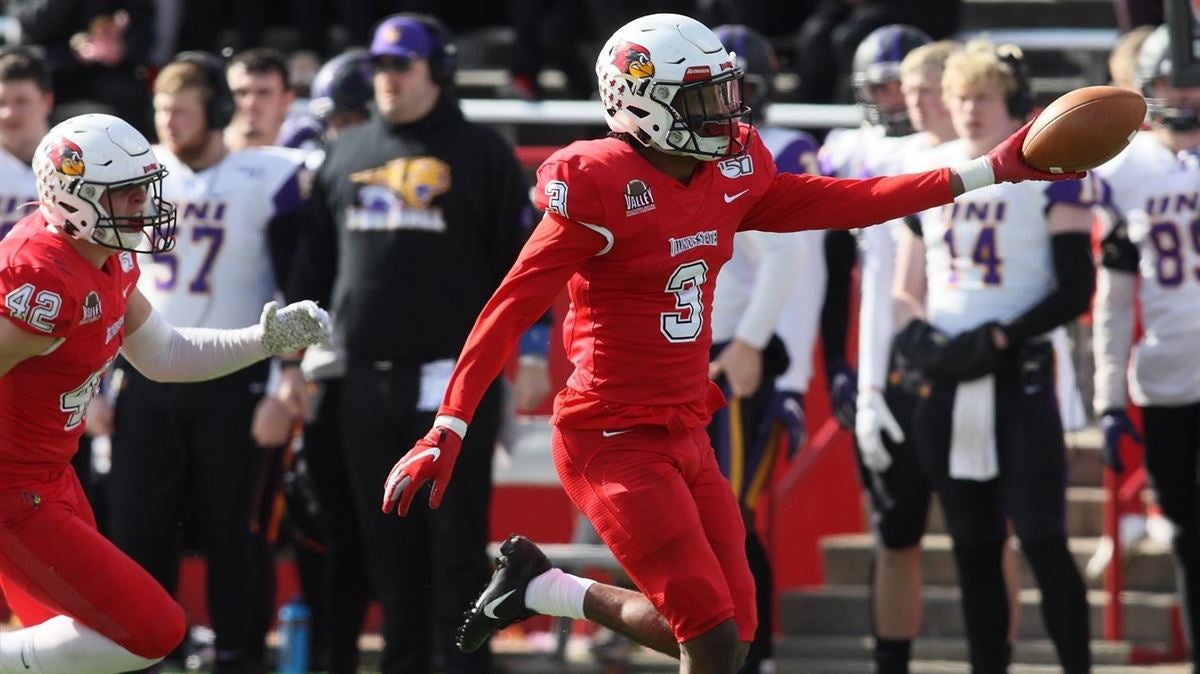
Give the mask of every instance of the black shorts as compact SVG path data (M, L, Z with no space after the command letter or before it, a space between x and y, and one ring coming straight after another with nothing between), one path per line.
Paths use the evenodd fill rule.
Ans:
M870 498L872 526L879 541L888 549L904 549L918 544L926 530L930 499L931 486L922 469L912 441L911 419L916 402L916 395L905 388L889 384L884 394L885 401L907 438L901 443L895 443L884 433L884 444L892 459L891 466L881 474L865 468L860 451L855 451L861 483Z
M931 382L927 395L919 396L912 419L919 461L940 499L951 536L960 544L977 544L1002 540L1008 536L1007 521L1010 517L1020 539L1026 542L1065 537L1066 452L1056 395L1052 345L1046 342L1024 346L995 375L995 427L999 476L987 481L952 479L948 471L955 384Z

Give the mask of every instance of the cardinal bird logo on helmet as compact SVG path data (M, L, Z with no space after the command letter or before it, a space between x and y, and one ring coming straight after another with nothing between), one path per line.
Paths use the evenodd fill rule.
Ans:
M627 41L618 44L614 50L614 66L624 73L639 78L653 76L655 71L648 49L641 45Z
M49 149L49 156L52 163L58 172L70 176L81 176L84 172L85 166L82 156L82 150L77 144L63 137Z

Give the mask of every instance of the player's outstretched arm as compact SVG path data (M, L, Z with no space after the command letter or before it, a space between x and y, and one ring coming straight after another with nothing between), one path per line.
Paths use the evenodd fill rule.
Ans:
M395 464L386 479L381 508L385 513L395 510L399 516L405 516L417 491L427 482L431 482L430 507L438 508L448 485L469 421L488 386L500 373L523 333L546 312L571 275L589 258L602 250L609 243L588 227L555 215L547 215L537 227L511 269L479 315L455 366L433 429Z
M311 301L296 302L279 309L274 301L265 305L258 325L235 329L175 328L153 309L143 294L135 290L128 300L126 315L126 333L121 352L140 372L152 380L168 382L187 382L213 379L238 370L270 356L293 352L299 349L329 340L330 320L326 312Z
M862 179L840 179L809 175L777 174L770 188L743 219L739 230L794 231L806 229L851 229L872 226L948 203L965 192L1003 182L1072 180L1082 178L1084 173L1052 174L1030 166L1021 157L1020 148L1030 127L1026 125L985 155L956 167L938 169L926 172Z
M2 377L24 360L46 352L53 346L57 338L46 335L38 335L30 332L18 326L12 319L6 317L0 320L0 377Z

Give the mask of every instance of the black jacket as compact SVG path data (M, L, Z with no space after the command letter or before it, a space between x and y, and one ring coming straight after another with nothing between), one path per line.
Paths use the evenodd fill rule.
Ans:
M493 130L465 120L454 97L444 93L431 114L412 124L394 125L377 116L344 132L334 142L317 174L303 220L300 244L287 287L288 300L313 299L334 311L336 328L350 359L389 360L414 363L457 356L480 310L510 268L534 223L527 183L510 145Z

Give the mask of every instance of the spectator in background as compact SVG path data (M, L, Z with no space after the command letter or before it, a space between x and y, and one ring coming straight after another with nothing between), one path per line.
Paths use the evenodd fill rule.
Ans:
M44 47L53 80L60 117L79 112L104 111L113 113L129 122L145 134L150 128L150 99L145 78L144 67L148 61L148 52L154 40L155 12L154 0L8 0L8 11L19 21L24 41Z
M1143 43L1154 30L1154 26L1148 25L1141 25L1125 33L1119 38L1110 55L1108 64L1112 85L1141 92L1136 80L1136 73L1139 51Z
M362 529L354 503L354 484L349 477L347 447L343 445L340 418L342 380L346 371L345 352L340 343L308 348L299 366L305 380L314 384L315 392L308 409L293 407L273 396L264 412L279 418L286 429L298 420L304 421L302 455L321 511L324 554L316 554L300 542L295 549L305 600L312 610L314 669L328 670L329 674L355 674L358 670L358 641L370 593ZM281 144L307 150L306 165L315 170L324 159L327 148L343 131L369 120L373 91L367 51L349 50L325 63L314 78L307 116Z
M287 60L279 51L267 48L255 48L238 53L227 65L226 74L229 89L232 93L235 107L232 119L225 133L225 140L231 150L239 150L254 147L276 145L281 130L296 95L290 85L290 78Z
M769 487L782 444L790 461L804 442L806 428L803 403L820 313L821 288L825 282L823 232L782 233L745 231L734 235L733 256L719 272L713 297L710 377L718 383L730 404L714 413L708 429L722 474L729 480L742 511L746 533L746 554L754 577L759 624L746 661L738 671L742 674L758 674L773 654L774 587L770 559L757 531L755 516L762 495ZM744 72L743 95L752 112L763 117L773 94L778 65L771 44L757 31L738 25L726 25L713 30ZM803 173L817 171L817 141L807 133L776 127L759 127L759 134L773 157L778 172ZM775 379L794 370L804 375L779 382Z
M1164 2L1157 0L1113 0L1113 4L1119 29L1123 33L1129 32L1140 26L1154 26L1164 23Z
M903 0L821 0L801 28L796 40L795 63L800 80L797 90L799 100L807 102L850 102L854 100L848 75L852 70L855 51L868 34L885 24L904 23L917 27L935 39L949 38L957 31L961 0L925 0L918 2Z
M1055 376L1053 331L1086 311L1094 285L1090 238L1094 185L1082 180L995 185L962 197L950 205L922 211L899 240L894 291L898 325L911 318L896 337L895 348L922 381L911 418L913 441L922 470L941 502L953 544L971 665L976 674L1007 672L1011 657L1011 613L1002 562L1011 520L1041 593L1040 611L1064 672L1074 674L1090 672L1089 615L1085 587L1066 540L1066 451ZM980 157L1025 123L1034 106L1023 58L1014 46L973 43L946 59L942 94L959 138L921 154L920 167Z
M252 415L264 393L269 368L266 362L206 383L160 384L118 361L124 384L116 399L110 491L110 519L114 542L172 592L178 587L180 522L187 521L197 529L207 562L208 605L216 640L216 673L243 674L261 672L273 577L264 532L250 530L264 472L265 455L251 439ZM228 150L222 132L234 109L221 60L209 54L185 51L161 72L155 82L154 113L160 144L154 150L168 172L163 191L178 207L180 241L174 250L144 258L139 288L154 307L175 323L217 328L241 325L257 316L263 303L273 298L289 268L298 226L295 220L302 201L300 155L279 149Z
M566 77L566 92L571 99L587 99L593 91L594 72L579 50L581 34L585 26L590 25L588 4L582 1L532 0L508 0L509 17L517 36L512 49L510 66L511 80L505 94L531 101L542 100L543 92L537 77L547 62L559 68Z
M490 652L461 653L451 641L462 610L486 582L492 453L501 415L500 387L493 387L485 399L469 451L459 465L461 483L438 511L417 503L408 519L379 513L379 479L432 422L458 352L477 314L515 259L533 224L527 185L511 147L491 129L464 120L453 86L455 65L452 39L440 22L424 15L394 15L378 24L370 49L376 116L338 135L316 176L288 295L314 293L332 300L337 318L337 339L346 349L346 370L340 393L341 444L366 547L370 579L384 612L383 674L429 674L436 650L444 672L462 674L494 671ZM307 386L297 368L285 368L279 396L289 404L306 405ZM541 339L528 341L528 352L544 356L548 343L543 329Z
M1105 181L1106 208L1113 216L1104 219L1094 320L1095 407L1104 436L1105 462L1114 472L1124 472L1119 443L1126 434L1145 446L1145 463L1163 513L1170 522L1170 543L1176 559L1178 589L1193 670L1200 668L1200 521L1197 468L1200 463L1200 361L1196 354L1196 335L1200 328L1200 276L1196 272L1200 258L1190 242L1200 247L1200 210L1197 206L1197 188L1200 184L1200 86L1181 87L1171 84L1172 64L1167 26L1159 26L1145 40L1138 54L1136 81L1149 103L1149 130L1139 133L1121 154L1095 171ZM1138 434L1126 411L1130 401L1141 409L1145 440ZM1135 316L1139 316L1145 333L1134 343Z
M4 237L15 223L34 209L38 199L32 163L35 149L49 129L48 120L55 101L49 72L38 49L17 46L0 49L0 238Z

